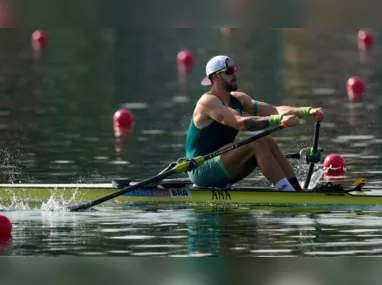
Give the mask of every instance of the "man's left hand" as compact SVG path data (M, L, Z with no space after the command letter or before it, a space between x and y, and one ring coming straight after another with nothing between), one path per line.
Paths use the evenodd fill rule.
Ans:
M316 122L319 122L323 120L324 116L324 112L322 108L312 108L311 110L310 108L309 114L314 117Z

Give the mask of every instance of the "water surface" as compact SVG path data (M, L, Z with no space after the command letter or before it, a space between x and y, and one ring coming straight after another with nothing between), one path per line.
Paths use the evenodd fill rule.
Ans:
M217 54L228 54L237 62L240 88L256 99L279 105L322 106L326 116L321 128L320 146L327 153L340 153L346 160L349 183L361 176L367 178L369 187L381 188L382 166L380 162L381 130L381 65L378 59L381 53L379 30L375 30L375 46L369 54L359 51L356 42L356 30L259 30L239 29L230 35L222 35L218 29L93 29L89 30L49 29L49 48L41 55L35 54L30 46L30 30L1 30L0 35L0 118L1 180L5 183L34 183L107 182L119 176L139 180L156 174L173 161L184 156L185 136L195 102L206 89L199 84L204 75L204 66L208 59ZM80 213L53 212L29 205L20 204L10 208L0 207L14 223L12 244L3 250L4 255L224 255L282 256L378 255L380 250L380 211L334 209L323 213L246 209L225 211L185 207L176 209L104 208L96 212ZM298 151L313 144L314 123L307 119L297 128L284 130L274 135L285 153ZM112 114L122 106L132 111L136 126L129 137L115 138L112 126ZM346 80L353 75L362 76L367 84L366 96L362 102L350 103L346 95ZM183 48L190 49L196 57L194 72L182 77L176 69L176 53ZM258 170L242 184L269 185ZM303 161L292 161L300 180L304 181L307 168Z

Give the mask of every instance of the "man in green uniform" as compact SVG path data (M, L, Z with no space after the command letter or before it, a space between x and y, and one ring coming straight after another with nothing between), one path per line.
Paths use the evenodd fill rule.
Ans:
M258 131L274 125L285 123L290 127L298 125L300 117L313 116L316 121L321 121L324 117L322 108L280 106L274 106L267 103L258 101L253 99L245 93L236 91L238 89L235 63L228 56L220 55L212 58L206 65L206 76L200 84L207 86L212 85L211 90L201 96L197 103L193 113L186 140L186 158L192 158L200 155L204 155L233 144L237 141L236 137L239 131ZM188 172L191 182L200 186L206 186L219 187L240 181L249 175L258 166L264 175L278 190L289 191L302 190L290 164L274 139L270 135L245 145L207 161L200 167ZM244 112L249 116L243 116Z

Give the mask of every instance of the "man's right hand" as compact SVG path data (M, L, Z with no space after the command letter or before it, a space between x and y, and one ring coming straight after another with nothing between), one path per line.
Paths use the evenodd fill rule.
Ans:
M284 115L281 120L281 123L285 123L290 127L298 125L300 121L299 117L298 117L294 115Z

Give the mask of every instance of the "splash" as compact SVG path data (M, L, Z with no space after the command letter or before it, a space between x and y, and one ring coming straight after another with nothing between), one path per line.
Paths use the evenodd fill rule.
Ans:
M74 203L79 190L78 189L70 190L64 190L60 192L56 189L52 189L51 191L51 195L47 201L42 203L40 210L45 211L53 211L60 212L67 211L67 206ZM65 191L69 191L73 194L72 195L69 199L64 198L64 193Z
M292 166L299 181L303 182L305 181L308 174L309 167L309 163L306 162L306 152L311 148L303 148L299 153L301 158L292 160L290 162ZM318 170L314 171L310 180L310 182L308 186L308 189L313 189L321 179L323 176L325 172L321 165L317 166L320 167Z
M48 190L50 194L48 199L36 196L30 193L28 193L31 189L18 189L16 190L11 188L5 190L7 193L7 198L0 200L0 211L18 211L33 210L50 211L54 211L59 212L66 211L68 205L72 205L75 201L79 201L76 198L79 192L78 188L74 189L63 189L53 188ZM23 193L23 191L27 193ZM68 195L70 192L70 196Z
M30 210L30 208L29 204L24 201L19 197L17 196L15 191L13 191L10 189L5 189L5 191L9 197L10 198L5 199L1 202L5 203L2 205L0 205L0 210L4 211L17 210Z
M8 183L21 183L18 181L22 176L22 179L27 181L32 180L28 173L24 173L23 169L34 163L34 159L30 157L28 153L23 153L20 145L18 140L16 139L14 148L9 148L5 147L0 150L0 159L1 163L0 164L2 181L6 181Z
M309 184L308 189L312 189L316 187L317 183L320 181L323 176L325 172L325 170L323 169L319 169L313 173Z
M22 200L14 196L10 201L11 202L9 206L8 206L6 210L8 211L11 210L21 210L25 211L26 210L30 210L30 208L29 204Z

